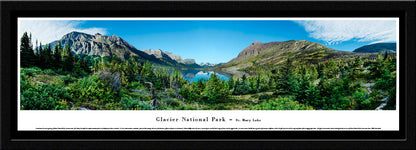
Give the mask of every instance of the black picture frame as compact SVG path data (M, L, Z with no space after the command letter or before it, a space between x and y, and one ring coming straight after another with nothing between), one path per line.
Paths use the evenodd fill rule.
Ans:
M313 2L309 1L279 2L240 2L236 1L228 2L192 2L188 1L176 2L99 2L87 1L53 2L49 1L35 2L1 2L1 122L1 148L8 149L174 149L276 149L309 149L313 148L328 149L415 149L415 96L414 82L412 78L415 74L415 61L414 57L415 45L415 2L332 2L325 1ZM402 58L399 64L406 64L400 66L400 130L396 131L17 131L17 99L16 91L17 75L17 17L400 17L400 47Z

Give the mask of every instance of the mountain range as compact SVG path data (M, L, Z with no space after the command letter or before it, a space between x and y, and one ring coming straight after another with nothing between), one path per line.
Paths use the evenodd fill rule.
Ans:
M103 57L106 56L116 56L122 59L127 59L131 56L135 56L150 59L148 54L138 50L134 47L119 37L115 35L109 36L104 36L100 34L91 35L89 34L74 31L69 33L65 35L59 40L50 43L51 47L58 44L59 41L61 41L63 46L69 43L72 52L75 54L98 55Z
M214 67L224 64L225 63L212 63L206 62L207 63L203 63L205 62L197 64L203 68L207 68Z
M69 33L65 35L59 40L50 43L51 47L53 47L61 41L62 45L65 46L68 42L72 53L76 54L97 55L103 57L107 56L112 57L116 57L125 60L131 57L138 58L144 60L148 60L154 63L171 66L180 67L188 67L197 68L202 67L196 64L194 59L186 59L182 60L181 56L174 54L170 52L164 52L160 49L152 50L139 50L134 47L124 40L118 36L114 35L106 36L99 34L92 35L84 33L74 31Z
M157 57L155 58L171 61L173 61L179 64L185 65L191 67L192 67L196 68L201 67L196 64L196 63L194 59L182 59L180 55L176 55L172 53L167 51L163 51L159 49L154 50L148 49L150 50L140 50L150 55Z
M392 48L393 43L381 44L383 43L369 45L359 48L352 52L340 51L329 48L321 44L304 40L294 40L264 43L256 41L252 43L238 54L237 57L226 63L213 64L209 63L203 63L197 64L194 59L182 59L181 55L176 55L171 52L163 51L159 49L153 50L139 50L134 47L116 35L106 36L99 34L92 35L79 32L72 32L65 35L59 40L50 43L51 47L57 44L60 40L64 47L68 42L72 52L76 54L97 55L103 57L107 56L120 58L125 60L131 57L143 60L148 60L154 63L171 66L190 68L210 68L227 73L233 74L237 74L248 70L252 70L256 68L262 68L279 65L289 59L295 62L308 63L312 64L331 59L340 59L346 57L359 55L360 56L369 56L374 54L367 52L382 51L395 51L395 44Z

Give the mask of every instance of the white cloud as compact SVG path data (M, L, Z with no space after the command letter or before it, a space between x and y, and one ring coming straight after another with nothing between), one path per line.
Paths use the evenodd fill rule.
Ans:
M307 32L309 32L309 36L313 38L325 41L330 45L334 44L338 44L342 42L352 40L362 42L370 42L374 43L385 42L392 42L396 41L396 20L303 20L301 21L294 21L296 22L304 27Z
M21 20L20 19L19 24L18 34L19 40L25 31L32 34L32 39L34 46L35 44L36 39L37 40L43 44L49 43L62 38L64 35L73 31L77 31L85 33L92 34L99 33L104 35L108 33L107 32L105 28L82 28L78 26L84 21L62 20Z

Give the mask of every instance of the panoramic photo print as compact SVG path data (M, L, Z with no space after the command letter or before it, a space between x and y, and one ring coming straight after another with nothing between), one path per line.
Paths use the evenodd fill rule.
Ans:
M144 18L132 19L85 19L45 18L20 18L18 22L19 86L19 110L214 110L396 110L396 102L398 68L398 20L387 18L344 18L254 19L168 19L148 19Z

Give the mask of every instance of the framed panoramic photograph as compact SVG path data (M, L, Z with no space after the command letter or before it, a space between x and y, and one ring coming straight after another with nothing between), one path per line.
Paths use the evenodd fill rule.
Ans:
M197 148L222 149L269 149L277 146L292 149L309 149L312 142L325 149L366 149L370 147L408 149L415 148L414 129L414 120L409 113L414 113L414 93L411 79L414 67L415 29L415 3L405 2L81 2L2 2L2 50L1 55L2 69L2 129L2 148L9 149L125 149L133 147L140 149L161 149L170 148L193 149ZM111 145L122 142L122 147Z

